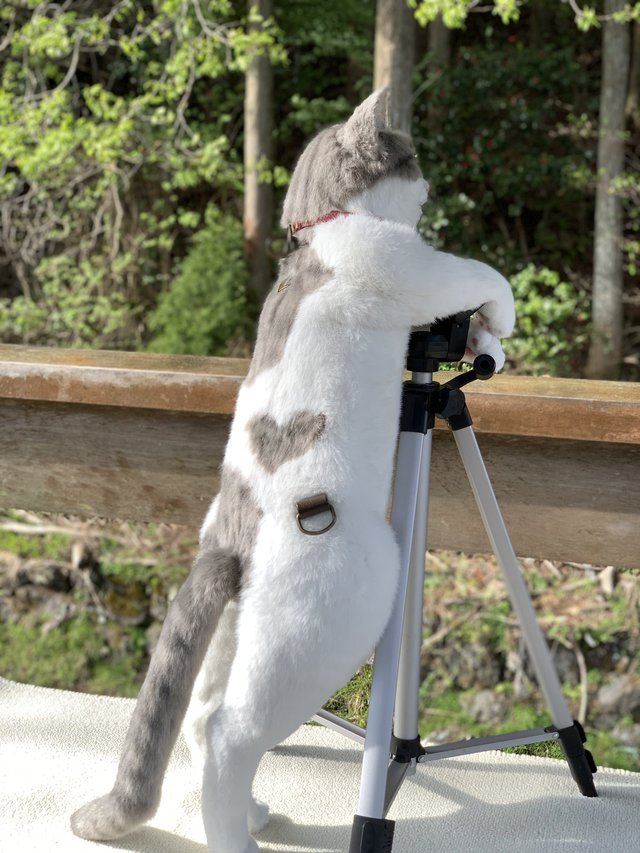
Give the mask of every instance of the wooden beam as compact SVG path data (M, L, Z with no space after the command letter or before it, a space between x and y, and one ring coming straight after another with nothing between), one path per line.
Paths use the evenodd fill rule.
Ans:
M238 390L248 370L249 360L109 351L78 350L0 345L0 398L49 402L99 405L199 413L232 414Z
M0 398L112 406L211 414L232 414L239 387L248 370L249 360L139 353L77 350L0 345ZM465 389L476 431L494 434L524 435L640 444L640 384L536 377L497 376L487 382L477 382ZM438 379L445 382L451 374L439 374Z
M0 346L0 507L199 525L218 486L218 477L237 390L247 370L247 361L128 353L84 352ZM518 377L497 377L469 388L467 398L485 460L516 549L520 555L624 566L640 566L640 389L633 384ZM429 538L430 546L480 552L490 550L453 442L447 430L437 430L434 440Z
M498 375L485 382L475 382L468 390L467 399L477 432L602 442L640 444L640 383L616 382L544 377L519 377Z
M198 525L218 487L218 469L221 463L230 423L230 416L76 404L5 400L0 405L0 506L50 512Z
M518 555L623 567L640 567L640 446L616 443L580 442L569 440L478 434L478 442L515 549ZM431 509L429 523L429 547L483 553L491 549L452 437L448 432L437 432L434 437L431 484Z

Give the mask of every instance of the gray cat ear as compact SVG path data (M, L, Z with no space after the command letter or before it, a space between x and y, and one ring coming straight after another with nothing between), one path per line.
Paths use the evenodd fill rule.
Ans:
M378 133L388 127L387 119L388 97L388 88L385 87L377 90L358 106L341 130L339 140L346 148L370 149L378 150Z

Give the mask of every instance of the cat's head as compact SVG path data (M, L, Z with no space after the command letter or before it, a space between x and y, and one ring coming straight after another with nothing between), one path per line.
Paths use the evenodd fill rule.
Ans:
M382 89L375 92L359 105L347 121L323 130L310 142L297 163L284 203L281 223L284 228L295 222L311 221L333 210L370 213L376 216L416 226L421 214L421 208L427 198L428 186L423 178L410 137L389 127L386 119L387 105L387 89Z

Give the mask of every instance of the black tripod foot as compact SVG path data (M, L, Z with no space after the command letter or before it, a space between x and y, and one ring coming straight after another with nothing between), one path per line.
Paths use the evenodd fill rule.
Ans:
M583 727L577 720L572 726L558 730L561 744L569 765L572 777L576 782L583 796L592 797L598 796L593 780L593 774L597 772L596 764L590 751L584 749L583 743L587 742Z
M395 823L393 820L371 818L355 815L352 830L349 853L391 853Z

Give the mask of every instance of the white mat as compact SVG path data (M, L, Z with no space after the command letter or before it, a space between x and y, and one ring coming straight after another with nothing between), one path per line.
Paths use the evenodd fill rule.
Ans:
M134 701L84 695L17 684L0 679L0 853L96 852L107 849L140 853L206 853L199 809L198 779L191 768L188 751L181 739L174 751L158 815L148 826L113 844L100 845L78 839L68 829L68 815L87 799L106 792L113 782L119 751ZM599 799L581 797L564 762L491 752L421 766L416 776L404 782L389 817L397 821L393 853L506 853L588 851L603 853L638 853L640 849L640 774L601 769L596 776ZM260 850L293 853L343 853L348 849L352 816L357 805L361 748L338 734L319 727L304 726L261 762L256 781L256 795L271 804L272 821L259 838Z

